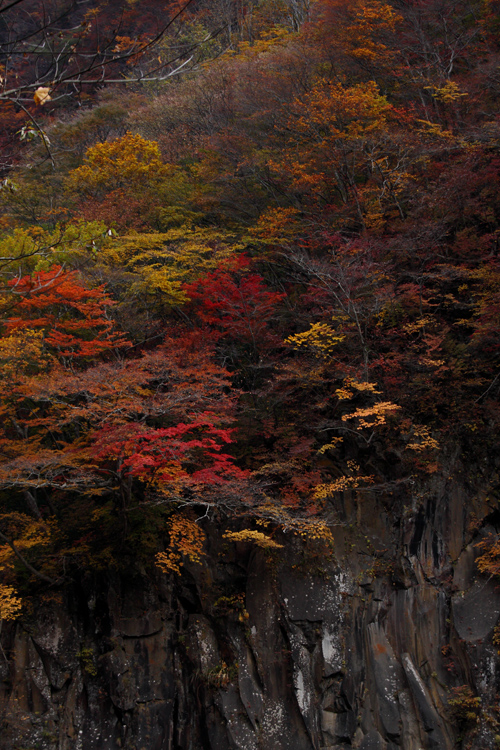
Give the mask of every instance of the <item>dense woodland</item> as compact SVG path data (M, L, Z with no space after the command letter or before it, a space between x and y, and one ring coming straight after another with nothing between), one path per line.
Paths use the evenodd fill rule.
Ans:
M228 545L243 541L273 552L297 538L313 560L331 551L331 529L344 521L333 500L355 490L361 520L364 494L374 492L395 520L419 511L407 498L423 497L435 476L452 474L458 456L471 472L463 481L488 483L493 504L498 498L500 267L500 4L494 0L221 0L189 2L186 8L164 0L82 3L48 1L42 15L39 2L25 0L0 9L1 91L0 346L0 613L5 620L28 616L40 598L53 596L76 577L132 567L182 576L184 563L203 565L213 524L224 531ZM499 543L492 537L484 541L480 564L486 573L499 575Z

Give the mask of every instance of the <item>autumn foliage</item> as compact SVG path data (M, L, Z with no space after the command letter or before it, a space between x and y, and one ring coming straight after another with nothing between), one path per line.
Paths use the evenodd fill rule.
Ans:
M420 482L421 497L445 471L445 455L487 455L496 442L499 420L499 229L498 88L499 37L494 3L465 0L456 3L319 0L298 13L297 4L253 3L253 14L200 3L197 26L186 23L178 40L168 37L161 57L178 43L183 49L215 28L216 13L234 13L226 48L209 38L195 73L172 82L139 86L81 111L51 120L49 102L44 103L46 140L32 134L2 190L0 527L5 574L5 611L16 614L18 568L24 565L32 585L81 570L140 561L182 575L182 562L201 564L214 527L227 526L226 543L257 546L269 554L285 545L284 530L312 543L328 544L333 523L360 523L363 496L375 492L387 511L403 518L406 488ZM143 20L137 3L123 4L124 24L139 34L124 33L118 44L125 52L148 38L155 2L148 2ZM483 546L484 571L495 574L495 545ZM346 518L344 499L355 497L356 519ZM139 44L132 66L148 54Z
M9 284L14 301L11 311L13 315L6 322L5 330L8 335L28 325L32 329L39 329L43 331L45 345L62 357L71 359L84 357L91 358L103 352L127 344L125 336L113 330L113 322L107 315L107 308L114 303L106 294L103 286L88 290L77 280L75 272L65 270L60 266L56 265L47 271L39 271L32 275L10 280Z

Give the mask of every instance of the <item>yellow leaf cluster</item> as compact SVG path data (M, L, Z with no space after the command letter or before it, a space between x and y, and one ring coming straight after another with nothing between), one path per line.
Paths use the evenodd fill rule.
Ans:
M355 392L369 393L379 395L381 392L377 390L376 384L369 382L360 382L354 379L348 378L345 381L343 386L335 391L335 394L339 400L348 400L354 397Z
M405 448L411 450L418 452L423 452L427 450L439 450L439 445L438 441L431 437L430 433L427 427L420 425L414 428L412 440Z
M457 83L450 80L448 80L443 87L437 87L427 86L426 89L432 89L432 97L445 103L451 103L469 95L465 92L461 92Z
M236 542L250 542L264 549L276 549L284 547L263 533L255 530L246 529L239 532L226 532L223 534L223 538Z
M380 391L377 390L377 384L373 383L365 381L366 382L360 382L353 379L349 379L349 386L355 390L359 392L366 392L376 394L380 394Z
M269 54L275 54L279 47L287 44L290 40L291 36L291 32L279 25L275 25L268 31L262 33L261 37L250 42L246 41L241 41L233 56L242 57L249 59L260 57Z
M443 359L435 359L423 356L419 358L419 363L423 364L426 367L431 368L435 368L442 367L447 362Z
M124 136L109 142L98 143L87 150L83 165L74 170L71 174L71 181L77 185L92 188L109 182L114 179L119 179L120 183L152 178L155 172L161 172L164 168L158 144L153 141L146 140L139 135L128 132Z
M161 295L162 304L174 306L185 303L188 299L181 285L192 281L201 275L214 270L225 260L242 249L242 245L235 237L210 229L183 226L160 233L132 234L116 238L100 253L99 259L102 266L117 269L123 269L132 276L130 287L130 294L138 293L152 295Z
M476 562L479 571L489 575L499 577L500 575L500 537L490 534L490 535L475 545L482 553L477 557Z
M306 540L319 541L333 543L333 537L331 532L326 523L321 521L315 522L302 521L297 520L291 530L294 533Z
M421 123L423 127L422 131L424 135L433 136L440 138L443 138L447 140L455 140L454 134L449 130L443 130L439 124L430 121L418 119L417 122Z
M342 416L342 421L346 422L353 419L359 420L359 425L362 427L369 428L379 426L386 423L386 415L393 413L401 408L400 406L391 402L379 402L371 407L363 408L365 409L360 408L353 412Z
M342 32L343 36L343 45L352 56L361 60L369 62L379 62L390 56L390 50L375 36L394 32L398 24L402 19L389 4L376 0L354 0L353 7L354 15L352 20Z
M413 334L418 332L423 329L423 328L432 324L435 322L433 317L426 315L427 316L422 316L413 322L411 323L405 324L402 328L403 331L408 334Z
M327 357L331 356L336 346L344 340L345 336L337 334L334 328L326 323L313 323L309 330L289 337L284 342L292 346L296 349L307 348L317 357Z
M356 138L385 128L391 107L386 98L380 94L377 84L373 81L357 84L348 88L339 83L333 83L326 79L321 81L315 86L307 97L307 101L302 100L296 103L305 114L294 123L299 132L308 133L317 137L321 133L321 140Z
M261 239L273 241L284 240L289 236L293 236L297 229L297 221L300 215L299 209L288 207L290 208L273 208L263 212L257 223L255 230L255 234Z
M0 584L0 621L5 620L12 620L18 617L22 608L22 600L16 596L16 592L13 587L6 585Z
M43 350L43 340L44 332L26 328L25 329L16 331L10 335L0 339L0 377L9 380L17 374L25 373L31 366L40 364Z
M168 530L169 531L170 543L167 551L156 554L156 563L163 572L180 574L183 557L187 558L190 562L200 564L203 553L203 547L205 539L205 534L195 522L186 516L180 515L175 515L170 522Z
M162 161L158 143L143 138L139 135L128 132L123 136L111 142L98 143L87 150L83 164L68 175L67 186L69 190L80 194L97 196L119 190L125 191L129 195L139 194L151 196L151 199L161 197L167 206L185 197L187 182L185 172L179 167Z
M374 482L373 476L370 475L366 476L344 476L340 477L333 482L316 486L313 495L314 499L323 501L329 498L336 492L341 492L358 488L362 485L368 485Z
M327 524L323 521L318 521L305 518L295 518L290 515L283 506L279 507L270 503L268 504L262 504L259 508L259 513L266 514L267 518L261 518L256 520L257 525L267 528L271 525L277 526L287 533L292 533L305 539L316 540L322 540L329 543L334 541L330 530ZM260 532L250 532L254 535ZM263 535L266 540L270 538Z
M354 395L353 391L348 388L343 386L339 389L335 389L335 394L339 400L350 400Z
M325 453L329 450L332 450L336 448L339 444L343 442L343 438L339 437L337 438L332 438L330 442L320 447L317 452L319 455L323 455Z

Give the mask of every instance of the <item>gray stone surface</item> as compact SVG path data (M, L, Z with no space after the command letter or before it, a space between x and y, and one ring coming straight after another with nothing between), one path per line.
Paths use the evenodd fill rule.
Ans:
M380 734L377 731L373 730L365 735L362 740L359 746L359 750L385 750L386 744L383 740Z
M497 623L500 615L500 585L492 580L479 580L467 591L454 596L452 600L452 608L454 624L458 635L461 639L468 641L475 641L486 638L491 632Z
M437 750L445 750L446 743L442 729L443 723L433 703L430 695L420 675L416 669L409 655L405 653L402 656L402 662L405 673L420 719L421 726L428 735L428 746Z
M401 683L398 666L391 646L383 630L378 623L373 623L367 626L369 653L375 689L375 696L380 722L387 737L396 738L400 736L401 730L401 723L399 706L397 698L398 688Z
M388 513L378 496L344 497L343 506L348 523L334 531L339 538L335 553L321 561L322 574L311 575L294 545L269 560L263 551L242 545L222 554L221 531L215 527L210 532L212 549L205 568L194 565L179 578L110 575L73 592L67 603L44 603L28 622L3 623L2 644L10 665L0 664L1 750L38 747L42 750L302 750L454 750L461 735L470 750L496 750L495 731L487 716L495 716L500 671L497 647L491 638L500 616L500 591L495 582L479 577L473 563L477 551L467 529L465 506L481 518L481 502L468 497L463 486L449 487L449 482L430 478L428 495L402 499L403 515ZM464 684L481 697L483 716L477 727L453 724L446 704L450 688ZM214 603L222 597L240 603L223 611Z

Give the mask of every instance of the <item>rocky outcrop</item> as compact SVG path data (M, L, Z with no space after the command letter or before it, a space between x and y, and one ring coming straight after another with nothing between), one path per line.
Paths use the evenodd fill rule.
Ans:
M63 600L50 592L29 617L4 630L2 673L2 748L61 750L335 750L353 747L362 750L450 750L459 746L480 750L500 746L500 718L498 714L499 660L492 636L500 615L500 589L495 582L477 576L473 562L477 551L466 527L468 515L495 520L487 500L470 499L462 486L445 481L423 498L401 497L399 511L392 511L379 496L344 496L334 553L305 548L296 540L288 540L284 554L259 550L244 542L223 551L214 528L207 566L187 569L180 580L113 574L85 581L65 592Z

